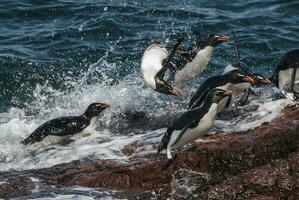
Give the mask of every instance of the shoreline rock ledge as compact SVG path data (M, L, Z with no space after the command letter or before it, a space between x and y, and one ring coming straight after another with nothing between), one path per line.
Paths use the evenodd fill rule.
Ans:
M242 133L224 134L220 133L209 137L209 141L202 143L195 143L187 147L180 154L171 167L165 171L160 171L166 161L164 155L157 156L153 154L144 155L134 154L139 149L143 147L142 143L138 143L127 146L122 151L126 154L131 155L128 162L124 163L112 160L77 161L48 168L23 172L6 172L0 174L0 180L5 180L0 186L0 198L20 197L30 195L32 190L37 184L41 187L66 187L79 186L103 189L112 193L116 197L130 199L167 199L245 199L299 199L299 108L291 107L285 109L280 117L253 130ZM38 178L38 183L33 181L30 177ZM156 146L157 144L143 144Z

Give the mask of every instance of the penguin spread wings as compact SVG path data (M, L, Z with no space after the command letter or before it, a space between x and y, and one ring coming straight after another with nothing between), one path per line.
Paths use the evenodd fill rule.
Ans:
M181 131L176 140L175 143L185 134L188 128L192 128L196 127L198 123L201 119L207 112L208 111L208 107L202 107L190 110L189 110L179 115L172 123L167 129L166 133L165 133L159 146L158 153L163 149L165 149L167 146L170 140L172 133L177 130L181 130Z
M43 140L46 136L51 135L59 136L63 136L80 132L90 124L90 120L86 117L82 116L73 116L71 117L63 117L54 119L47 122L46 122L39 127L28 137L21 143L25 144L29 144L37 142Z
M178 49L180 44L183 42L184 38L177 38L177 40L173 48L169 49L170 48L165 48L171 51L167 59L165 59L162 65L163 65L163 66L159 72L157 73L157 77L159 78L163 78L164 75L167 69L173 67L172 63L171 62L171 61L174 57L177 52Z

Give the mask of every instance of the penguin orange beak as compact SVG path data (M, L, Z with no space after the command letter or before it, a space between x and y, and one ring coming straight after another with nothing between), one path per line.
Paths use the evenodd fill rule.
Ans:
M219 40L217 41L225 42L229 40L231 38L229 36L223 35L217 39Z
M176 96L180 96L181 95L180 92L179 93L176 89L172 88L173 89L169 91L172 95Z
M102 108L107 109L105 108L110 108L111 106L111 105L107 103L103 103Z
M244 81L248 82L252 84L256 83L255 82L253 78L249 76L245 75L247 76L244 76Z
M272 83L271 80L267 79L262 80L260 82L264 84L271 84Z

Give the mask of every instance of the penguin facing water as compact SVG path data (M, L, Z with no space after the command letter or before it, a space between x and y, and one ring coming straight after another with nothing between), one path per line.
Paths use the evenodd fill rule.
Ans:
M166 133L164 135L158 148L158 155L165 148L167 152L167 159L171 160L174 158L171 153L172 150L182 148L186 144L195 140L201 137L209 131L212 127L216 118L217 112L217 106L220 101L224 98L231 95L231 91L224 90L220 89L214 89L209 91L205 99L202 107L186 111L177 117L171 124L167 129ZM172 163L167 163L164 169L168 167Z
M247 70L245 64L241 62L237 62L239 63L229 65L224 69L223 74L226 74L234 70L240 70L242 73L247 75L251 77L254 81L253 83L245 82L238 83L233 85L230 89L232 92L233 93L232 96L234 98L242 93L244 93L239 102L239 105L245 105L248 99L250 93L253 93L252 89L252 85L260 85L271 84L271 81L263 76L263 75L256 73L252 73Z
M254 81L250 76L246 75L243 71L236 69L226 73L228 74L214 76L209 78L203 82L194 94L191 99L188 106L188 109L193 109L199 107L201 107L205 99L207 94L212 90L216 88L226 90L230 90L235 84L244 83L254 83ZM219 113L226 105L228 106L230 102L231 98L226 97L221 102L220 101L217 109Z
M284 55L281 58L278 64L277 65L273 75L271 79L279 89L283 95L287 98L294 100L295 100L299 99L299 49L295 49L288 52Z
M250 93L253 93L252 88L252 84L258 85L267 84L271 84L270 80L261 75L256 73L254 74L248 71L247 67L245 63L241 62L240 57L240 52L238 48L236 35L235 34L233 30L232 33L234 42L235 52L237 60L236 63L228 65L224 70L222 74L226 74L234 70L240 70L242 73L247 75L251 77L254 81L254 83L245 82L237 83L239 84L234 84L230 89L232 92L232 98L234 98L242 93L244 93L244 94L241 98L238 104L242 106L243 105L245 105L248 99Z
M174 57L175 52L182 41L182 39L178 39L177 43L174 46L170 52L165 46L158 42L154 42L149 45L145 50L142 57L141 64L141 69L144 81L145 81L146 85L147 85L153 89L158 92L176 96L180 96L180 93L164 80L164 75L167 69L172 67L171 59Z
M217 35L211 34L205 40L201 42L199 50L198 50L194 52L183 51L180 54L180 48L177 52L177 53L187 57L187 62L183 62L179 65L183 65L180 70L176 72L172 86L177 87L181 87L184 85L196 76L200 74L207 66L212 55L214 48L218 45L229 40L229 37L225 35Z
M73 135L74 134L79 133L89 126L103 110L110 107L110 105L105 103L93 103L88 106L88 107L85 112L81 115L77 116L72 116L56 118L46 122L39 127L29 135L26 139L21 142L26 145L31 144L42 141L44 138L50 135L59 136Z

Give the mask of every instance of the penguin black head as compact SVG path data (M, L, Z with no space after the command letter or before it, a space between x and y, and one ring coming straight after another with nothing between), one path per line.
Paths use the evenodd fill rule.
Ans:
M206 42L205 40L206 46L212 46L214 47L220 44L229 40L229 36L223 35L210 34L206 40Z
M93 103L89 105L84 114L87 117L91 119L91 118L96 116L101 113L105 109L110 107L110 104L104 103Z
M205 101L207 101L211 103L217 103L219 102L224 98L228 96L231 96L232 95L232 91L219 89L220 88L216 88L212 90L208 93L206 98Z
M167 94L176 96L180 96L180 94L177 90L172 87L166 82L163 80L157 78L155 79L156 81L156 89L154 89L158 92Z
M234 70L233 70L227 73L226 75L229 81L230 82L234 84L245 82L247 82L251 84L254 84L255 82L253 78L249 75L244 73L242 70L238 69Z
M255 82L255 84L271 84L272 82L268 79L263 76L264 75L257 74L253 74L252 76Z

